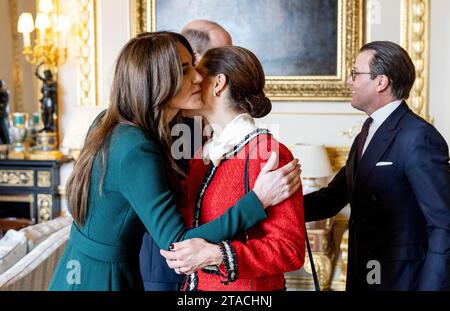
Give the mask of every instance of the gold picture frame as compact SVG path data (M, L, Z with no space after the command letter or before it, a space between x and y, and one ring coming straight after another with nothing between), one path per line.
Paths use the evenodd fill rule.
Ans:
M408 100L408 104L413 111L432 123L434 119L429 116L429 72L430 50L430 0L402 0L402 8L401 17L402 23L401 30L401 44L407 51L415 65L416 71L416 79L412 89Z
M363 41L363 0L337 0L337 45L336 74L332 75L272 76L266 76L266 94L273 100L296 101L347 101L351 99L351 94L349 89L346 85L346 80L349 75L357 53ZM134 35L147 31L156 31L156 5L157 0L134 0L133 18L134 26Z

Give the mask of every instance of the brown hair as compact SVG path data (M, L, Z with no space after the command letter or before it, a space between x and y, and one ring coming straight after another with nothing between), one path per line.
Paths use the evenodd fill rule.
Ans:
M161 153L167 160L166 170L169 177L169 184L175 196L180 192L179 180L175 172L179 170L171 156L170 151L171 139L168 121L166 119L166 107L169 100L174 96L181 86L183 78L183 74L177 46L177 42L183 44L192 55L192 50L187 40L180 34L169 32L156 32L152 33L144 33L128 41L121 51L116 63L110 96L110 104L104 117L89 132L84 145L67 184L67 191L70 210L74 219L78 225L83 225L87 216L90 182L93 165L96 155L100 156L101 177L99 190L101 194L105 173L111 133L118 124L127 124L138 128L159 147Z
M386 75L389 79L392 95L397 99L407 99L415 80L415 67L408 53L399 45L389 41L374 41L364 45L360 50L360 52L367 51L373 51L374 53L369 65L372 79L379 75Z
M200 63L207 71L209 76L214 76L221 73L226 76L229 89L230 96L234 103L233 108L240 112L245 112L256 118L265 117L271 110L271 101L266 97L264 92L265 78L264 72L261 64L255 55L247 49L236 46L227 46L208 50L202 58Z

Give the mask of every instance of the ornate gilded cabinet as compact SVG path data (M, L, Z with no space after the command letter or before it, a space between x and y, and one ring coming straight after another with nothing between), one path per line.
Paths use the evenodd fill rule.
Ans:
M345 290L345 285L347 265L347 256L348 232L346 233L348 226L348 220L346 215L339 214L335 217L323 220L310 222L306 224L315 266L317 272L321 290L326 291L330 290L337 291L341 291ZM285 273L286 287L288 291L297 291L314 290L314 286L311 267L308 254L306 254L304 266L300 269L296 271ZM333 171L337 172L345 165L349 151L349 147L326 147ZM312 191L303 185L304 194Z
M68 160L48 160L44 161L22 160L0 160L0 218L13 217L30 219L35 223L40 223L59 216L60 210L60 197L58 193L58 186L60 183L59 169L61 164Z

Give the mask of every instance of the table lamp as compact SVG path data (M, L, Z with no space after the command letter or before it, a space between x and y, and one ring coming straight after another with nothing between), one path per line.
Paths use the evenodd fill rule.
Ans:
M323 145L295 144L293 152L294 156L299 159L301 166L302 171L301 175L303 186L303 190L304 194L320 189L321 185L318 183L318 179L328 177L332 175L332 169L328 155L326 149Z

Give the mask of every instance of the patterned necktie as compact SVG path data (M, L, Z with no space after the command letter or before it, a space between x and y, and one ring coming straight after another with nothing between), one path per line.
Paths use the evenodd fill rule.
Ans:
M370 126L373 120L370 116L369 118L367 118L363 125L360 133L357 139L357 144L356 148L357 156L357 162L361 158L363 151L364 146L367 138Z

